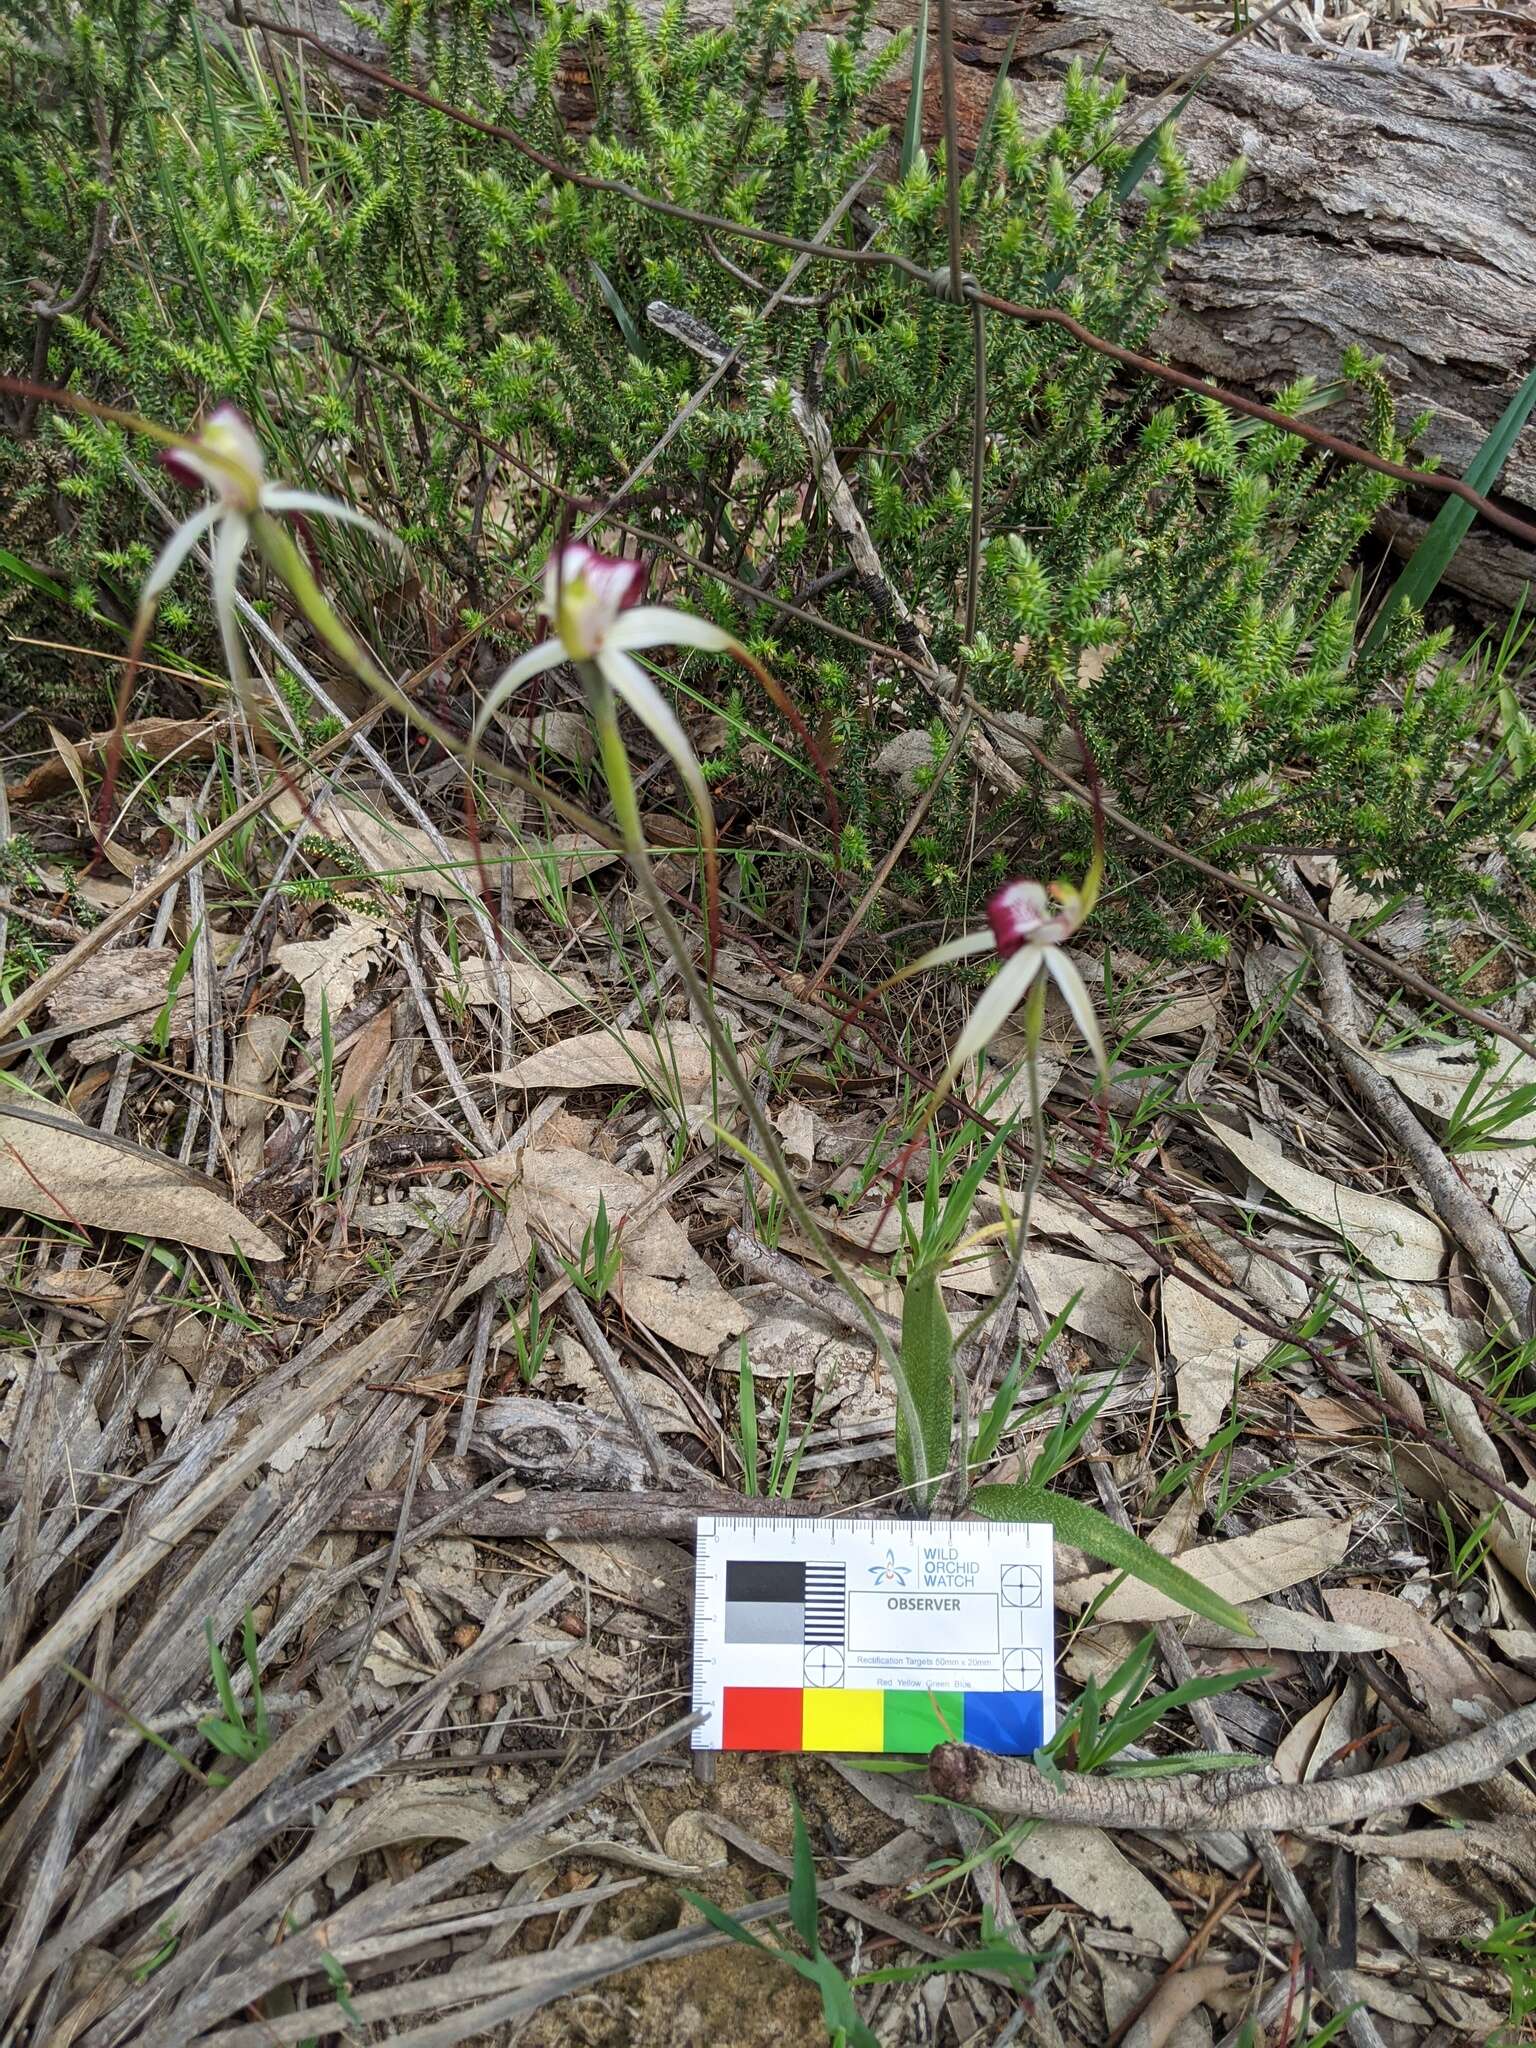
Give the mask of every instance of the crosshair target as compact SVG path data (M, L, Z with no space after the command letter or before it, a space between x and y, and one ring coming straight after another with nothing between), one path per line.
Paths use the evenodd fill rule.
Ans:
M828 1648L815 1648L807 1651L804 1660L804 1675L807 1684L814 1687L833 1687L843 1684L845 1672L845 1661L841 1651Z

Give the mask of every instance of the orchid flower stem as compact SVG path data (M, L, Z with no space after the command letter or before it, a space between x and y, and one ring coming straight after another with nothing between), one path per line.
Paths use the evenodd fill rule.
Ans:
M1043 1175L1045 1156L1044 1099L1040 1091L1038 1052L1044 1013L1044 984L1038 980L1029 995L1025 1013L1025 1026L1031 1131L1031 1159L1021 1191L1020 1210L1008 1270L990 1302L973 1318L956 1340L957 1355L977 1338L999 1308L1010 1299L1024 1262L1034 1201Z
M763 1160L781 1189L789 1211L804 1238L859 1315L894 1383L918 1466L914 1490L925 1505L933 1476L928 1472L920 1418L899 1357L872 1304L833 1251L814 1214L800 1192L770 1120L759 1103L664 896L648 852L635 785L618 723L613 691L595 665L578 663L576 667L594 717L600 758L629 863L695 1012L703 1023L713 1051L749 1120Z

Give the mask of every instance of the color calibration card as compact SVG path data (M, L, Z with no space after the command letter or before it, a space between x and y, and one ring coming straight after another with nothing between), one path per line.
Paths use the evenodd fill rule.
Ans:
M944 1741L964 1741L1003 1754L1029 1755L1054 1733L1052 1534L1043 1524L700 1517L697 1527L693 1708L707 1717L693 1733L693 1748L705 1750L925 1754Z

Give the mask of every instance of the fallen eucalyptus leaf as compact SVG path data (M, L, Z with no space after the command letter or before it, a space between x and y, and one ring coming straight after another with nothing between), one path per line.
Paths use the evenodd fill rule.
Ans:
M1246 1322L1174 1274L1162 1281L1161 1300L1169 1360L1175 1366L1180 1410L1193 1445L1202 1449L1221 1426L1243 1373L1261 1360L1268 1348L1263 1338Z
M120 1141L109 1142L86 1129L0 1111L0 1206L80 1227L153 1237L224 1254L233 1248L254 1261L272 1261L283 1257L281 1246L238 1210L217 1183L159 1154Z
M1096 1919L1150 1941L1165 1958L1172 1959L1185 1945L1188 1933L1161 1891L1101 1829L1038 1822L1013 1849L1013 1861Z
M557 976L536 963L508 958L500 963L507 981L512 1014L523 1024L531 1025L569 1009L590 1007L596 995L586 978L572 969ZM496 966L481 955L466 952L459 960L457 973L446 972L439 977L439 986L465 1002L477 1006L494 1007L498 1001Z
M710 1088L713 1066L708 1042L693 1024L672 1023L655 1033L639 1030L597 1030L578 1034L525 1057L513 1066L490 1076L499 1085L524 1089L547 1088L570 1090L598 1087L634 1088L640 1084L669 1100L679 1093L683 1101L701 1100Z
M1299 1214L1349 1241L1366 1260L1389 1277L1407 1280L1432 1280L1438 1276L1445 1254L1439 1227L1419 1212L1389 1198L1347 1188L1293 1161L1277 1149L1207 1118L1210 1135L1268 1189Z
M1346 1553L1352 1526L1349 1518L1300 1517L1247 1535L1208 1544L1183 1553L1178 1563L1214 1596L1239 1606L1333 1570ZM1143 1622L1169 1618L1184 1611L1181 1602L1139 1580L1129 1581L1101 1600L1117 1573L1103 1573L1057 1583L1056 1604L1070 1612L1080 1612L1097 1600L1096 1619Z
M378 923L348 916L326 937L316 940L290 942L275 949L274 959L301 985L304 999L304 1031L312 1039L320 1035L323 1002L333 1026L350 1005L377 961L382 928Z
M601 1201L619 1244L620 1263L612 1297L622 1312L669 1343L696 1355L712 1355L726 1339L747 1327L751 1317L743 1304L725 1291L714 1272L694 1250L682 1225L664 1207L632 1225L627 1221L653 1199L654 1186L608 1161L568 1147L532 1146L499 1163L498 1178L509 1169L517 1175L507 1183L502 1234L452 1296L449 1310L490 1282L524 1274L534 1237L569 1259L575 1260Z

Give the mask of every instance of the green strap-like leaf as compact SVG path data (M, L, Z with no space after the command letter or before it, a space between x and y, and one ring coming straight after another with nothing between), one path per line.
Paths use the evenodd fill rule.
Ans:
M922 124L924 93L924 74L926 69L929 7L926 0L918 11L913 47L910 96L899 167L899 179L905 181L922 146Z
M1188 1571L1151 1548L1145 1541L1120 1527L1097 1509L1037 1486L1022 1485L978 1487L971 1499L977 1511L991 1519L1047 1523L1059 1537L1113 1568L1127 1572L1190 1611L1236 1633L1253 1636L1254 1630L1242 1610L1206 1587Z
M1463 499L1449 496L1427 530L1376 615L1361 649L1363 655L1373 650L1397 610L1406 602L1421 610L1442 579L1475 517L1475 509ZM1467 484L1484 495L1492 489L1536 405L1536 370L1529 372L1503 414L1491 430L1465 474Z
M820 1955L817 1882L813 1853L803 1815L797 1800L792 1800L793 1830L793 1855L792 1874L788 1893L791 1922L812 1956Z
M919 1459L905 1413L898 1408L896 1438L898 1469L908 1487L935 1482L948 1466L954 1421L953 1334L943 1302L936 1269L921 1269L909 1279L904 1290L901 1341L901 1363L919 1420L923 1455Z

